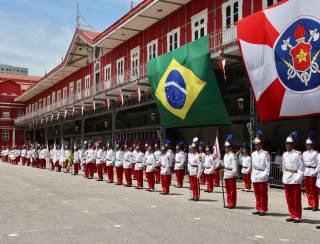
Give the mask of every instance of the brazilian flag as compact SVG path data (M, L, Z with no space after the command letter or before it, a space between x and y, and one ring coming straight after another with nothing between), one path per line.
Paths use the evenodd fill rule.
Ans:
M171 52L158 57L148 62L148 77L150 81L152 89L155 95L157 104L161 119L161 125L166 128L179 127L186 127L212 125L230 124L230 119L222 99L210 59L209 52L209 37L207 36L185 45Z

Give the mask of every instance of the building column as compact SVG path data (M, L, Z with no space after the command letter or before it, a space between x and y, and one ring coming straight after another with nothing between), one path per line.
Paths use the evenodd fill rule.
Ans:
M15 146L16 142L16 137L15 139L16 135L16 131L15 127L13 127L12 132L12 147Z
M36 136L36 131L34 128L33 130L32 143L35 144Z
M24 138L23 140L25 145L26 143L27 145L26 133L27 135L26 130L26 129L23 130L24 136L23 134Z
M83 147L84 141L84 129L85 119L83 118L81 118L81 143Z
M46 124L45 129L45 144L48 143L48 128Z
M62 122L59 126L60 134L59 132L60 141L61 146L63 142L63 124Z
M112 128L112 144L115 144L116 136L116 117L117 111L116 113L115 109L113 109L112 114L112 126L111 124Z

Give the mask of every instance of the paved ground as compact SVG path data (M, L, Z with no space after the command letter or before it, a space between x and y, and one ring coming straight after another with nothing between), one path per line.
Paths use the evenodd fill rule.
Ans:
M223 209L220 189L210 194L202 193L202 202L188 202L189 190L172 187L172 194L164 197L157 192L152 193L144 191L86 179L80 176L73 176L68 174L52 172L33 168L0 163L0 243L60 243L165 243L290 243L320 243L320 230L316 230L315 226L320 224L320 212L304 212L304 223L300 224L286 223L286 208L283 191L271 189L269 193L270 207L270 215L265 217L251 216L254 205L254 193L244 193L238 190L238 208L233 210Z

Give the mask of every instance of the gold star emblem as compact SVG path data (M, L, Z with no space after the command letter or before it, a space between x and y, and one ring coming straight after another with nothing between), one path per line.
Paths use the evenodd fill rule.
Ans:
M298 63L301 64L303 62L307 62L307 52L304 52L304 51L301 47L300 52L300 53L296 55L296 58L298 58Z

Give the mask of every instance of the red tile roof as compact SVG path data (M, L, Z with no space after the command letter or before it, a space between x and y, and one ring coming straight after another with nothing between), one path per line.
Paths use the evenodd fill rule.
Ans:
M86 37L92 42L100 33L101 32L96 32L84 29L78 28L78 31Z
M5 81L9 80L20 81L31 82L33 83L40 80L41 78L42 77L34 76L30 76L20 75L10 74L0 73L0 81Z

